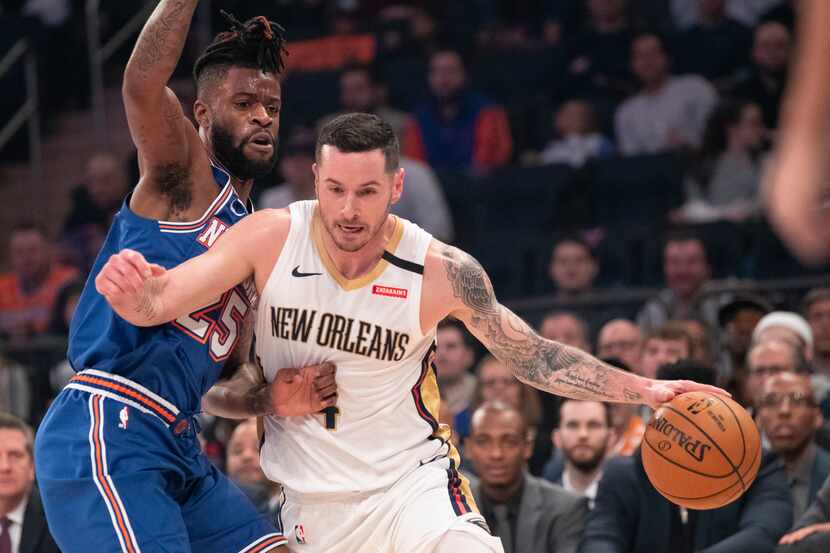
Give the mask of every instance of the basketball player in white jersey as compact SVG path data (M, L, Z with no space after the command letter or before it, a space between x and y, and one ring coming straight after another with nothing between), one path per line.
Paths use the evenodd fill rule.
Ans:
M119 315L136 325L153 326L194 311L245 279L253 277L260 297L256 327L256 352L269 382L279 369L331 361L337 368L338 406L322 414L300 418L266 417L262 465L267 477L284 485L285 499L280 516L292 548L299 553L470 553L503 551L499 541L488 533L465 480L458 474L458 455L438 421L439 399L433 359L437 322L450 315L462 320L478 339L521 380L540 389L573 398L658 405L688 390L723 391L687 381L655 381L617 370L576 349L541 338L523 321L497 301L486 273L472 256L438 241L413 224L388 213L403 191L404 175L398 164L398 144L392 129L377 116L350 113L335 119L320 131L314 168L318 200L294 203L287 209L256 212L229 229L207 252L169 271L148 263L136 252L124 250L110 259L95 282Z

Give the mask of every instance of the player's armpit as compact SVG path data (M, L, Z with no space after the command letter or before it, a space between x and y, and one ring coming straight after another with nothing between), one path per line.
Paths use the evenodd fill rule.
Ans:
M644 403L654 406L669 400L677 394L695 389L704 389L713 393L719 389L685 381L669 382L658 382L616 369L576 348L542 338L524 321L497 301L492 285L484 269L473 257L454 247L445 246L442 253L446 282L451 293L446 296L453 307L450 314L462 321L493 355L508 366L519 380L545 391L576 399L633 403Z

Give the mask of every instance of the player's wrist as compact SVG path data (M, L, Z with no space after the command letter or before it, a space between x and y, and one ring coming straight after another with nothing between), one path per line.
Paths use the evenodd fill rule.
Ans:
M248 402L249 408L253 415L254 416L258 416L273 415L275 411L271 400L271 396L269 386L264 385L257 388L249 394Z

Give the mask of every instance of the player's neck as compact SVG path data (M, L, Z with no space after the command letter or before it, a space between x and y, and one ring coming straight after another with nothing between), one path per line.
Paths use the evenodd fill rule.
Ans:
M247 204L249 200L254 182L253 179L242 181L235 177L231 177L231 181L235 191L237 195L244 204Z
M326 251L340 274L347 279L357 278L371 271L380 260L396 228L397 222L394 216L388 215L382 229L363 246L359 250L351 252L340 249L329 234L324 228L320 234ZM323 226L321 220L319 225Z

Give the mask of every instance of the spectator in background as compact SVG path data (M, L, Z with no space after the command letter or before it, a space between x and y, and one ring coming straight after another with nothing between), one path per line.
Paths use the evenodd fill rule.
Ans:
M605 324L599 332L597 340L597 355L600 359L611 358L619 359L632 371L639 374L639 366L641 358L643 344L642 333L639 327L629 320L623 319L614 319Z
M755 30L752 54L753 65L750 71L740 77L732 88L731 95L750 100L761 107L765 126L770 129L777 129L781 100L787 80L789 61L792 48L792 32L784 25L773 20L760 24Z
M400 161L400 166L404 171L404 191L399 201L391 207L391 212L415 223L438 239L448 243L452 242L454 235L454 228L449 206L437 176L427 164L415 159L403 157Z
M795 526L795 530L782 537L776 553L823 553L830 550L830 478L828 478L817 494L815 500L809 507L807 511L798 521Z
M664 39L653 33L645 33L633 38L631 49L631 66L641 85L640 92L623 102L615 114L617 145L623 155L652 154L683 147L696 147L700 145L707 118L717 101L717 94L713 87L703 78L695 75L675 76L670 75L670 59Z
M261 208L267 208L278 209L283 208L296 201L307 200L316 198L315 187L315 179L312 166L315 160L316 136L311 129L303 127L295 127L280 148L279 171L285 181L281 185L267 189L261 194L258 203Z
M821 375L830 381L830 288L816 288L808 292L804 300L804 311L813 335L813 346L812 367L816 376Z
M677 38L678 46L677 51L678 67L681 71L700 75L714 82L729 77L748 63L752 40L752 35L750 29L729 16L726 11L726 0L701 0L697 3L698 15L696 23L686 30L681 32Z
M791 32L795 31L796 16L798 12L800 4L802 0L785 0L763 13L760 19L761 22L774 21L785 25Z
M540 154L539 161L543 164L565 164L575 168L581 167L591 159L602 159L611 157L616 153L613 143L601 133L595 112L588 101L580 99L573 99L565 102L560 106L554 118L555 139L550 142Z
M768 440L772 451L783 461L788 478L793 505L793 523L798 521L815 498L817 492L830 474L830 453L815 445L814 438L823 421L807 375L785 372L768 377L755 401L757 414L756 419L760 430Z
M436 170L471 170L484 173L506 164L510 160L513 146L507 115L504 109L494 104L469 87L465 64L459 51L447 47L435 51L430 57L428 82L430 93L428 101L416 110L404 136L404 155L426 162Z
M265 515L275 512L277 503L274 492L274 487L264 474L260 465L260 440L257 429L256 419L250 419L241 422L233 430L227 445L225 469L228 476L253 502L259 512Z
M578 348L586 352L591 353L592 349L589 339L588 327L585 321L574 313L566 311L554 311L547 314L541 323L539 333L544 338L555 341Z
M595 97L610 101L617 101L629 93L632 88L632 78L627 64L632 37L631 25L627 16L627 0L586 0L585 4L588 14L587 27L568 41L566 45L568 64L566 90L569 94Z
M724 383L724 387L732 394L735 401L743 405L750 404L752 400L744 388L747 376L747 354L752 342L752 335L756 326L763 316L772 311L772 306L762 298L753 295L743 294L736 297L723 305L718 312L718 320L721 331L721 342L722 350L718 366L721 379Z
M616 440L608 452L608 456L626 456L631 455L639 449L646 429L645 418L640 412L640 406L635 404L613 403L610 406L614 432L616 436ZM601 358L608 364L625 371L632 372L631 368L617 358Z
M599 265L589 244L577 236L568 236L557 241L553 248L549 270L549 275L555 286L558 299L567 300L579 298L591 292L599 270Z
M778 540L791 525L792 509L784 468L771 454L764 454L758 475L746 493L728 505L717 509L702 511L686 510L671 503L656 491L647 477L639 454L608 460L599 486L595 507L589 514L584 537L579 549L580 553L678 553L686 551L729 553L772 553ZM714 385L717 379L714 370L688 362L662 367L657 378L670 379L681 378Z
M663 267L667 288L661 291L657 296L646 303L638 315L637 322L646 332L658 328L670 320L699 319L714 327L717 321L717 311L722 300L717 296L705 293L705 287L711 276L711 269L707 256L706 248L702 239L692 234L678 233L669 237L665 243L663 259Z
M453 319L445 319L438 325L437 334L437 345L435 361L437 372L437 378L441 394L442 404L446 403L447 407L455 418L471 405L476 387L476 378L471 372L475 357L470 337L462 323ZM462 433L466 424L459 425L460 421L456 418L455 425L456 429Z
M751 407L764 389L767 379L774 375L782 373L797 373L804 374L808 372L808 364L801 348L789 341L778 338L769 338L763 341L754 343L747 356L748 375L746 383L746 395L744 399L748 401L743 407Z
M563 486L565 490L588 499L589 508L593 509L597 490L607 452L615 442L616 438L613 427L610 405L600 402L565 399L560 403L559 424L551 436L558 451L564 455L564 467L553 459L545 466L544 479Z
M74 269L54 262L52 247L45 232L35 224L29 223L15 225L9 236L9 255L12 271L0 276L0 333L13 340L21 342L32 336L47 331L56 297L63 286L78 276Z
M702 365L709 366L714 366L713 343L713 333L711 329L705 322L698 319L684 319L669 322L675 324L684 329L691 339L692 344L691 359Z
M790 342L801 349L804 356L809 362L812 358L813 350L813 336L810 326L804 318L796 313L784 311L774 311L764 316L755 327L752 338L753 342L762 342L774 338Z
M760 210L759 192L762 169L761 150L764 144L765 130L760 106L750 101L724 101L711 114L708 121L699 158L687 176L686 183L686 204L669 216L672 220L679 223L705 223L722 220L740 223L758 214Z
M401 150L404 151L403 142L404 134L409 118L408 113L381 104L385 95L384 91L385 85L378 78L375 67L363 64L352 64L342 70L339 80L339 99L341 110L336 113L325 116L318 121L316 128L318 133L324 125L339 115L352 112L372 113L380 117L390 125L401 143Z
M587 509L585 500L568 493L560 487L531 476L523 468L530 454L532 441L528 438L525 420L517 409L502 402L490 402L481 406L473 413L470 436L466 440L465 451L477 468L479 480L471 479L471 487L477 503L490 528L502 541L505 553L575 553L581 536Z
M0 412L0 550L9 553L61 553L50 533L38 490L35 484L35 474L33 456L33 446L34 434L31 427L19 418L4 412Z
M531 474L539 474L545 462L551 454L550 429L544 427L540 433L542 421L541 404L537 390L519 381L508 367L488 353L479 363L476 372L477 384L471 406L455 418L458 422L457 429L461 438L465 438L469 433L469 421L472 414L477 408L487 402L502 401L522 412L527 428L528 435L533 445L531 457L527 460Z
M71 232L88 225L98 225L105 233L109 228L114 216L120 208L129 190L128 176L125 164L110 153L101 152L93 155L87 162L85 180L72 191L70 211L64 222L63 228L64 232Z
M648 378L655 378L659 368L664 365L693 358L693 342L691 337L683 326L676 323L668 323L659 329L648 334L643 342L642 357L639 363L640 374Z
M775 5L779 4L784 0L726 0L726 12L728 16L741 24L750 28L754 27L765 12ZM700 13L698 2L686 0L670 0L671 12L676 25L681 29L689 27L697 23Z

